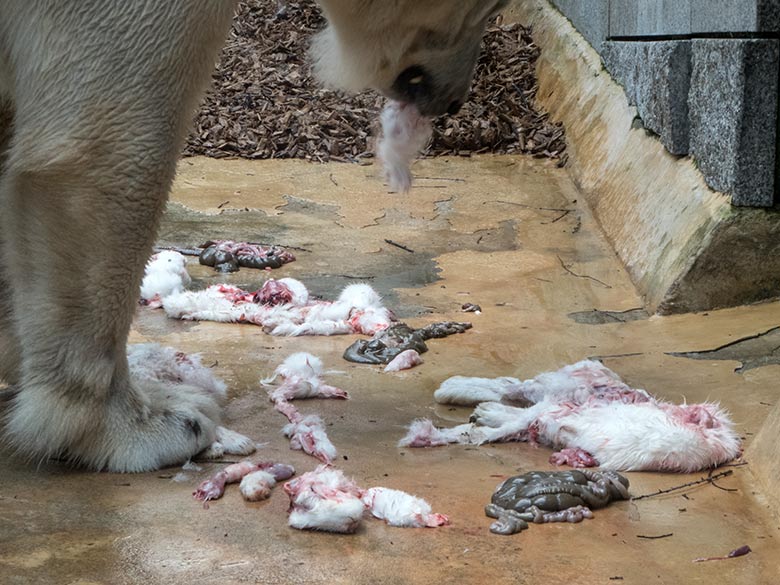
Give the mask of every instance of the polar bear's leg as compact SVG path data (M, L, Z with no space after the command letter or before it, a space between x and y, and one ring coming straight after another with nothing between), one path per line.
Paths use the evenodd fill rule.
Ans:
M0 45L9 52L14 74L11 93L15 108L14 135L0 186L4 273L12 289L12 315L22 357L17 393L6 416L6 431L12 447L29 458L63 457L100 470L141 471L183 461L212 443L220 414L217 398L202 391L133 380L128 373L126 339L136 304L144 265L149 256L191 114L210 75L232 14L232 2L189 0L64 3L32 0L14 4L0 25Z
M2 276L2 270L0 270L0 383L4 382L14 384L18 382L20 358L19 345L13 328L12 317L12 307L10 285Z
M14 383L18 382L19 354L19 345L13 327L11 316L12 311L10 283L3 276L2 262L0 264L0 382ZM12 130L13 110L9 101L4 100L0 95L0 178L2 177L6 152L10 145ZM0 231L0 250L2 250L2 231Z

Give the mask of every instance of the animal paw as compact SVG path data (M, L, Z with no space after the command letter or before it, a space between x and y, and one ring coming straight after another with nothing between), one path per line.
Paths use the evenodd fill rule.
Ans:
M93 469L120 472L140 472L183 463L215 441L220 409L217 397L212 393L197 387L180 384L166 384L145 380L132 384L122 391L116 389L101 397L85 391L76 399L71 395L65 395L49 387L26 386L12 401L7 428L9 440L18 452L32 459L60 458Z
M526 409L519 408L502 404L497 402L483 402L476 407L470 418L470 421L482 426L497 428L513 422L520 416L522 416Z

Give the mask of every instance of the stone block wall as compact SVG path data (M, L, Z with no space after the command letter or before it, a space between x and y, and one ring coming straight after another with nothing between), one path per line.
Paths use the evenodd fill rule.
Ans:
M551 0L601 55L605 67L625 89L629 102L636 107L645 129L657 134L671 154L693 156L710 187L730 195L732 204L738 206L771 207L780 202L778 177L778 128L780 64L780 0Z

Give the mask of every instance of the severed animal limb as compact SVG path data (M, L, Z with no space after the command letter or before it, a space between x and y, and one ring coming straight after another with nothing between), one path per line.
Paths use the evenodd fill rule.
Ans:
M261 462L244 461L229 465L210 478L202 482L192 494L195 499L204 502L204 507L208 507L207 502L211 500L221 498L224 493L226 484L239 482L247 475L255 471L264 471L272 475L276 481L287 479L294 474L294 469L289 465L270 462Z
M300 352L291 355L277 368L271 377L261 380L261 384L268 386L279 377L282 383L278 387L268 390L268 394L276 409L287 417L290 423L283 428L283 433L289 438L292 449L301 450L315 457L324 463L331 463L338 453L326 434L324 421L317 415L303 416L289 401L295 398L333 398L344 399L348 398L347 392L326 384L322 381L323 367L321 360L309 353Z

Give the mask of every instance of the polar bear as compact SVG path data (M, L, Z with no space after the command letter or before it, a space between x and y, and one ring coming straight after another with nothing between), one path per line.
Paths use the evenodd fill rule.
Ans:
M221 409L217 399L194 388L168 386L131 377L126 356L126 341L139 292L139 287L191 118L209 78L236 6L234 0L0 0L0 377L9 384L11 396L4 413L5 439L14 451L31 460L64 459L94 469L133 473L179 463L207 447L213 440ZM326 83L351 90L371 87L396 100L415 103L426 116L457 111L466 94L487 21L507 0L320 0L329 24L314 42L315 68Z

